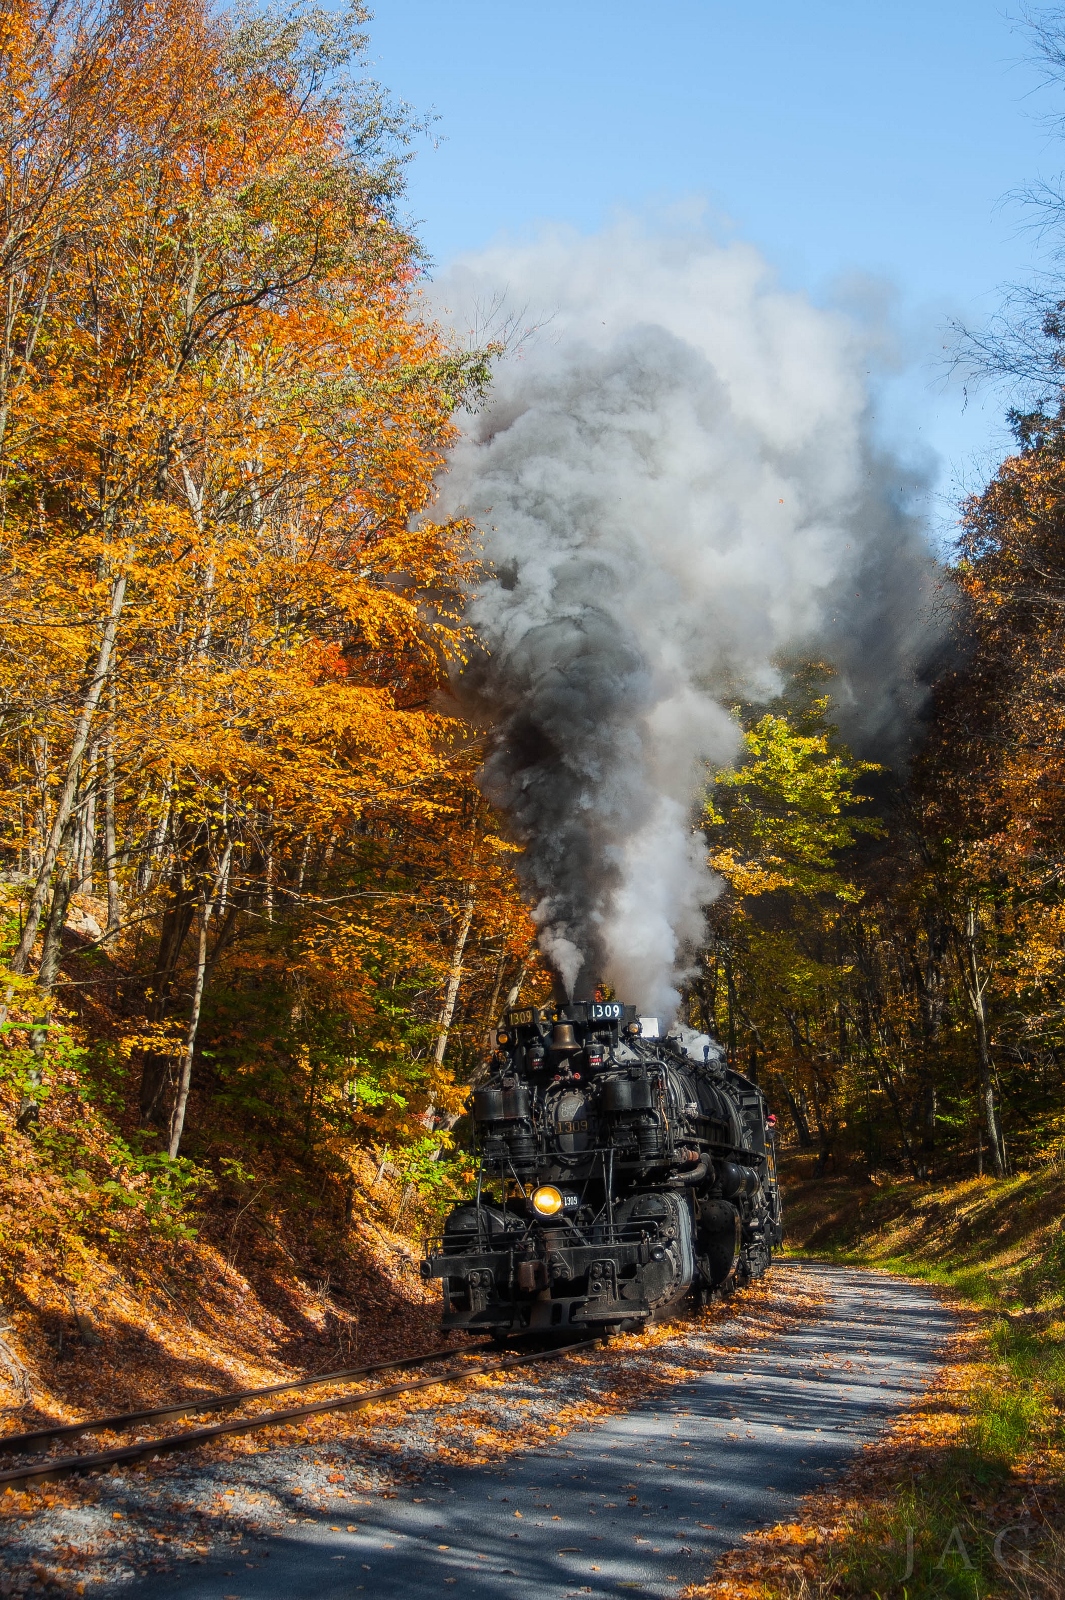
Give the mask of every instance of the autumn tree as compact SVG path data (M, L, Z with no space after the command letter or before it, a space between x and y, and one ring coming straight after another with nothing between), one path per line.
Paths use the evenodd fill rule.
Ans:
M968 507L963 560L956 571L969 654L936 685L921 751L910 770L891 776L851 757L824 721L828 702L746 713L745 760L712 784L705 820L711 860L729 887L712 912L713 939L691 997L700 1021L719 1031L735 1066L759 1076L788 1112L799 1146L819 1149L821 1168L837 1150L907 1167L916 1178L959 1163L1002 1176L1010 1162L1002 1109L1006 1102L1014 1142L1045 1138L1062 1101L1057 1032L1062 968L1059 820L1050 799L1058 735L1052 718L1054 623L1009 625L1009 606L1029 603L1038 568L1049 570L1047 547L1018 581L1012 565L1029 538L1017 485L1043 485L1053 466L1018 460L1006 463L992 487Z
M811 1144L813 1122L824 1163L830 1157L840 1121L841 1076L862 1033L862 1017L853 1013L838 953L847 911L861 903L862 890L840 864L859 838L883 832L860 791L861 780L877 767L852 757L825 723L828 701L821 696L792 716L773 711L752 715L743 734L744 761L716 775L707 800L704 825L710 844L710 862L728 883L728 897L716 911L704 993L735 1063L757 1074L760 1063L777 1077L801 1144ZM863 1038L872 1057L878 1059L867 1029ZM739 1038L746 1037L748 1050L741 1053Z
M985 1128L991 1162L997 1172L1005 1163L994 1086L1004 1064L1048 1084L1056 1080L1062 1044L1062 873L1065 815L1061 745L1065 706L1059 681L1065 582L1065 477L1061 418L1039 414L1015 418L1020 450L1003 464L986 490L966 505L956 578L965 600L966 659L937 686L935 714L916 776L927 830L935 842L944 896L954 907L955 944L977 1036Z
M487 381L486 355L453 352L418 314L418 247L395 219L405 126L379 95L345 76L362 45L363 11L219 18L200 5L152 6L29 11L7 41L5 100L9 234L22 240L8 255L7 425L0 455L4 569L0 720L6 848L26 879L24 921L11 966L18 975L36 958L44 991L52 988L69 901L103 895L97 942L121 968L122 1048L141 1062L140 1113L179 1152L205 1017L217 1028L229 1001L227 1061L240 1079L236 994L273 988L289 1019L272 1034L283 1077L302 1103L305 1144L329 1096L402 1106L404 1136L456 1103L445 1055L474 951L492 940L499 982L530 934L496 829L470 783L469 734L447 707L447 668L465 649L459 592L473 570L468 528L424 516L453 430L452 413Z

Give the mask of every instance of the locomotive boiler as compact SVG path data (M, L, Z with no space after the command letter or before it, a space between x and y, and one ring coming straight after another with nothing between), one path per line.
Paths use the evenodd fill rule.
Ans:
M763 1273L783 1235L771 1127L763 1094L755 1083L724 1064L718 1046L682 1027L659 1039L657 1023L623 1004L598 1001L510 1011L498 1031L489 1076L468 1100L479 1167L476 1197L454 1208L421 1269L424 1278L442 1280L443 1327L488 1331L501 1338L527 1331L607 1331L636 1327L694 1295L703 1301Z

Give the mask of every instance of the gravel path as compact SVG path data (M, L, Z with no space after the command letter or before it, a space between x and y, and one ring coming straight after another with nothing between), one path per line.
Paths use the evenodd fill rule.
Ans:
M560 1600L566 1596L634 1594L666 1597L705 1577L717 1556L753 1528L789 1519L799 1498L847 1459L930 1381L953 1318L924 1287L880 1273L784 1264L773 1269L777 1289L785 1294L791 1274L826 1296L822 1315L764 1340L729 1351L727 1322L685 1341L689 1354L701 1338L717 1359L633 1407L542 1447L469 1469L433 1463L425 1480L346 1502L326 1515L288 1518L283 1536L240 1533L227 1553L108 1589L125 1600L329 1600L358 1595L438 1600L452 1588L467 1600ZM277 1482L278 1455L269 1459Z

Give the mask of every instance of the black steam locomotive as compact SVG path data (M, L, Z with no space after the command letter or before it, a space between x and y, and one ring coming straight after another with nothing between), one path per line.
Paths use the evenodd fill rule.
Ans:
M422 1264L423 1277L443 1280L443 1327L490 1331L500 1337L531 1330L627 1330L677 1306L690 1294L705 1300L763 1273L783 1235L772 1138L764 1097L755 1083L722 1064L717 1046L681 1027L658 1039L657 1024L618 1002L593 1002L511 1011L497 1034L490 1078L469 1097L480 1163L476 1198L450 1213L441 1239Z

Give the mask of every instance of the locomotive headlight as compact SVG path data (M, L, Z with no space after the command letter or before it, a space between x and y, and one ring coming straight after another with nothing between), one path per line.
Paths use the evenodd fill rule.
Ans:
M531 1197L533 1208L542 1217L552 1217L562 1210L564 1205L564 1199L562 1194L555 1186L545 1185L536 1189Z

